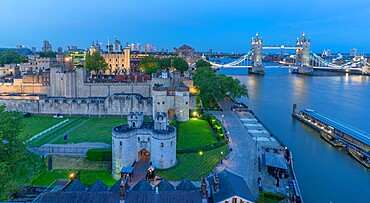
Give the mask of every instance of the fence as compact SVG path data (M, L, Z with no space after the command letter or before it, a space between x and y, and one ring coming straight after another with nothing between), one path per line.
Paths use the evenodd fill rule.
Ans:
M89 149L98 148L108 148L104 146L78 146L58 145L42 145L44 146L33 148L36 150L44 154L51 154L67 156L75 156L86 157L86 153Z

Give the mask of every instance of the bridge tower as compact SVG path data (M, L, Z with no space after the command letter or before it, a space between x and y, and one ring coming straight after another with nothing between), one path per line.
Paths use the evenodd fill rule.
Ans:
M314 67L310 66L310 43L311 43L310 39L306 39L305 33L303 33L301 39L297 39L297 47L298 47L296 51L296 64L298 68L298 73L307 74L313 74L313 68Z
M253 37L252 40L251 44L252 50L252 58L253 64L252 68L248 70L249 72L250 73L259 74L263 75L265 72L264 66L262 64L262 52L263 42L261 38L260 40L258 33L256 33L256 35L255 40Z

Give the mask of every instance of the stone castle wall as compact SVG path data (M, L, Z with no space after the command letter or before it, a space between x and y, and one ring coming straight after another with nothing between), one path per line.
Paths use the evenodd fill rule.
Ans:
M50 77L50 85L44 85L39 81L25 83L18 79L13 83L0 83L0 94L39 94L46 95L50 97L82 98L95 97L106 97L112 94L119 93L135 93L140 94L145 97L151 97L151 82L135 83L90 83L86 82L86 69L82 68L79 68L72 72L67 72L63 71L63 68L51 68Z
M169 131L165 131L163 132L145 128L133 129L126 132L112 130L112 174L113 178L118 179L120 178L120 170L124 167L131 167L136 160L137 162L140 158L140 150L147 150L150 154L150 160L155 168L162 169L169 168L173 166L177 163L176 158L176 129L170 126L171 130Z
M8 110L17 110L34 114L40 114L49 115L53 114L72 115L83 115L106 116L116 116L127 115L131 112L144 112L145 115L152 115L152 99L135 94L117 94L104 98L81 98L77 99L73 98L56 98L24 96L0 96L0 105L5 104Z

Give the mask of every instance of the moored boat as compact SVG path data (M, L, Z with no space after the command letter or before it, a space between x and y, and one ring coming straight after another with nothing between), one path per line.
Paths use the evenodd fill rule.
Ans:
M335 138L327 133L323 131L320 131L320 136L329 143L333 146L336 147L344 147L345 145L339 140Z
M370 168L370 162L369 157L366 156L357 150L353 148L348 148L348 152L357 160L361 163L368 168Z

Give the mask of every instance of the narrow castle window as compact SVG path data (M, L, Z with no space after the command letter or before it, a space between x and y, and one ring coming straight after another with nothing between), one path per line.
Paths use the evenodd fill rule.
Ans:
M161 143L161 147L164 147L164 145L165 144Z
M140 142L140 137L138 137L138 142Z
M185 102L186 105L188 105L188 102Z
M162 103L163 104L165 104L164 100Z
M172 147L173 143L171 140L171 145Z
M120 146L122 146L122 141L120 141Z

